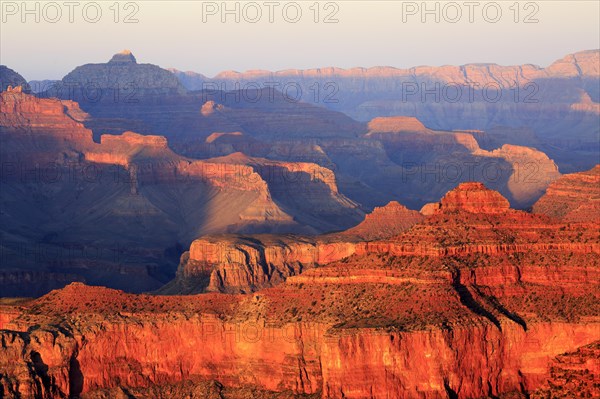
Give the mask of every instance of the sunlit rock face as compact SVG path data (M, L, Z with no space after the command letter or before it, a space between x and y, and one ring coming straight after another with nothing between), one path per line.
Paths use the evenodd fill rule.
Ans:
M543 196L533 205L533 212L546 214L574 222L598 222L600 217L600 165L596 165L595 167L588 171L565 175L550 185Z
M243 399L250 392L260 399L276 394L326 398L438 398L525 397L557 392L557 381L570 374L569 384L584 395L593 394L598 370L593 360L599 336L600 276L598 230L589 223L563 222L555 218L509 209L504 198L478 183L464 183L443 197L433 214L396 235L367 242L343 241L344 233L311 239L294 236L210 236L194 241L181 274L206 273L206 280L213 288L251 289L267 282L266 287L250 295L211 293L189 296L134 295L110 289L74 284L34 300L0 305L1 341L2 392L5 397L78 395L84 398L118 397L123 391L136 398L160 398L166 392L205 395L220 393ZM408 213L395 203L389 209L377 210L374 215L385 213ZM313 263L315 267L293 268Z
M272 232L312 234L344 229L358 223L365 215L356 203L340 193L334 171L314 163L270 160L237 153L202 160L185 157L174 152L166 137L126 131L121 134L103 134L94 142L92 131L85 126L91 117L74 101L35 97L16 88L1 93L0 122L2 169L2 231L4 235L1 245L3 255L1 287L3 295L40 295L73 281L84 281L137 292L158 288L174 277L181 251L202 234Z
M427 127L438 130L473 129L495 132L486 138L497 147L507 143L534 147L549 154L566 173L591 168L598 160L597 138L599 133L597 120L600 113L599 71L600 50L589 50L567 55L545 68L529 64L510 66L491 64L470 64L459 66L421 66L405 69L382 67L345 69L332 67L305 70L224 72L211 79L199 74L173 71L188 88L197 90L208 84L224 85L231 88L236 83L243 85L249 82L295 82L301 86L307 102L312 101L310 87L322 86L333 83L336 92L335 101L324 102L323 106L342 112L357 120L368 122L374 118L404 116L417 118ZM530 131L525 135L517 132Z
M473 213L503 213L509 210L509 202L497 192L488 189L481 183L470 183L462 183L455 189L450 192L441 200L439 210L442 212L463 211Z

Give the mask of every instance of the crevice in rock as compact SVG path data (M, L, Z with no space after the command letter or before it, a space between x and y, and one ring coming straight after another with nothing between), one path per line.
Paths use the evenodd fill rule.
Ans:
M457 393L451 388L448 381L446 380L444 380L444 388L449 399L458 399L459 397Z
M453 278L452 285L455 290L459 296L461 303L474 313L478 315L486 318L490 321L500 330L502 330L500 322L494 315L483 307L473 296L468 287L461 283L461 271L457 268L453 273Z
M35 374L40 377L41 383L40 389L41 393L51 394L53 390L52 387L52 381L48 373L48 366L44 363L40 353L35 351L31 351L30 355L31 365Z
M497 298L483 294L478 287L474 286L474 289L478 295L482 297L497 311L509 319L522 327L525 332L527 331L527 325L524 319L523 319L517 314L508 310L499 302Z

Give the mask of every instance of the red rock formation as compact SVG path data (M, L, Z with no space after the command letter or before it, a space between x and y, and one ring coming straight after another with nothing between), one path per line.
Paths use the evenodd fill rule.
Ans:
M165 292L235 291L251 291L276 284L307 269L342 259L354 254L363 255L375 253L399 256L426 256L439 258L451 256L492 255L518 254L528 252L539 254L568 252L580 254L593 254L600 251L597 234L586 226L569 226L548 218L510 209L507 200L498 193L488 189L480 183L463 183L446 195L423 223L417 223L423 218L416 212L407 210L397 203L377 210L358 226L341 233L329 234L314 238L297 237L235 236L202 237L192 244L189 255L185 254L180 265L178 281ZM507 269L505 273L517 273ZM585 271L591 276L593 272Z
M286 278L300 274L306 269L336 261L354 254L359 241L389 238L407 230L424 218L418 212L409 210L400 204L393 202L383 207L377 208L358 225L346 231L314 237L255 235L249 236L231 235L203 236L193 242L188 253L183 254L176 280L160 291L166 293L195 293L205 291L236 292L251 292L283 282Z
M451 191L441 200L439 210L441 212L463 211L473 213L503 213L509 210L509 202L497 192L488 189L481 183L470 182L459 184L457 188Z
M206 138L206 143L212 143L219 139L233 137L238 137L243 136L243 132L237 132L225 133L215 132Z
M422 221L423 217L419 212L408 209L397 202L393 201L382 207L376 207L371 214L366 215L365 220L358 225L343 232L335 234L334 236L348 240L356 240L364 241L388 238L407 230L415 224Z
M63 149L74 148L85 148L92 143L92 132L84 127L82 122L88 117L73 101L62 101L54 99L39 99L31 95L13 90L0 93L0 132L3 136L3 146L13 146L12 151L26 151L26 146L30 145L42 151L46 145L52 142L53 146L45 151L51 152L57 148ZM10 148L4 147L3 154L8 153Z
M102 134L99 144L92 140L92 132L83 125L89 116L72 101L38 98L24 93L2 92L0 124L2 168L3 242L14 256L4 264L17 276L72 276L71 280L78 280L138 291L156 289L171 278L176 269L178 253L168 259L166 254L204 234L234 232L291 232L309 234L345 228L356 223L364 215L357 205L340 193L332 170L309 162L283 162L234 154L224 157L202 160L186 158L172 151L165 137L128 132L118 135ZM58 285L62 277L44 279L35 277L22 287L21 295L44 293ZM7 293L16 294L13 287L6 278L3 284ZM86 257L85 253L91 246L93 255ZM123 265L123 258L137 266ZM137 278L124 278L130 272ZM149 237L145 233L149 230L156 232ZM62 273L61 268L69 268L69 273Z
M566 221L577 222L600 222L600 164L589 171L565 175L553 183L547 188L546 193L533 205L533 212L545 214L556 217L561 218Z
M562 354L553 360L550 371L550 377L546 382L543 387L535 391L531 396L532 399L542 399L550 397L554 398L579 397L585 397L592 398L600 396L600 341L579 348L573 352Z
M229 284L264 284L279 273L289 272L286 282L250 295L203 294L189 297L134 295L98 287L72 285L34 301L1 307L7 330L0 333L0 365L3 394L11 398L21 394L92 397L133 387L140 397L159 398L161 393L147 391L154 385L169 390L185 381L201 389L214 379L229 389L289 390L297 394L312 394L325 398L472 398L532 393L547 383L553 358L599 340L600 312L600 250L597 225L569 225L548 217L508 209L503 198L478 184L465 184L447 194L436 213L394 238L346 247L357 252L349 258L336 253L318 263L332 262L291 277L295 268L325 254L314 248L327 242L301 240L296 237L207 237L192 244L188 271L218 270L207 279L218 279ZM235 266L244 263L255 267L247 270Z
M368 123L368 128L370 132L386 132L390 133L413 132L429 132L430 130L425 127L421 121L413 117L395 116L397 117L382 118L384 117L375 118Z
M433 214L439 209L440 205L439 203L427 203L421 208L420 213L425 216L429 216Z
M217 111L222 111L224 110L224 106L220 104L217 104L215 101L211 100L203 104L200 113L204 116L209 116L213 114Z

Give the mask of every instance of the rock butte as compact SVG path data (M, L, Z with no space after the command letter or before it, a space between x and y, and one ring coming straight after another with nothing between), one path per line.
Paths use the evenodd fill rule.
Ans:
M343 195L369 210L395 199L415 210L437 199L459 181L468 180L490 181L483 169L491 165L493 174L498 167L501 175L492 188L499 190L515 207L527 209L542 195L546 187L560 175L554 161L540 151L524 147L542 148L534 132L524 135L507 128L500 128L487 133L475 130L455 131L438 131L427 128L415 117L393 115L404 114L403 110L389 111L390 117L376 117L369 123L358 122L339 112L321 107L313 102L291 102L280 92L258 91L259 101L249 102L240 97L248 92L224 92L212 89L199 92L185 92L171 72L149 64L138 64L130 52L118 53L107 63L81 65L62 79L64 84L83 85L90 81L97 82L103 92L100 101L92 101L81 96L74 97L86 113L85 126L93 131L97 142L104 133L119 134L130 131L146 135L159 135L167 137L170 147L177 153L190 158L205 159L241 152L251 157L274 159L289 162L310 162L335 170ZM523 167L534 163L537 168L534 180L526 180L529 171ZM53 95L67 98L69 91L50 90L42 95ZM132 99L126 85L132 82L139 88ZM216 139L212 134L240 132L239 136L229 135ZM477 165L472 172L465 165ZM399 181L399 184L390 185L390 181ZM436 175L426 175L432 169ZM479 146L478 140L487 144ZM455 170L458 164L463 170Z
M344 229L357 223L365 215L355 203L339 192L335 174L328 168L309 162L275 161L236 153L202 160L188 158L173 152L165 136L147 135L126 131L119 135L103 134L94 143L92 131L85 126L90 117L73 101L41 98L13 90L1 92L0 125L2 161L15 168L3 169L2 182L3 216L3 254L10 254L9 269L3 268L1 290L4 295L41 295L50 289L64 285L66 279L123 288L136 292L157 289L173 277L161 273L175 273L179 254L168 260L164 254L179 246L187 247L196 238L205 234L231 232L290 232L308 234ZM40 238L45 252L61 254L73 250L57 271L55 257L22 256L19 248L38 248ZM80 249L83 241L101 255L88 256Z
M570 55L549 67L477 65L438 68L287 71L273 75L334 79L356 99L331 106L350 110L369 123L359 123L340 113L305 103L290 103L278 92L250 105L218 93L188 93L169 71L137 61L128 49L105 63L80 66L63 79L63 84L99 82L105 100L77 102L28 96L22 77L6 67L0 67L3 87L0 118L2 163L25 166L2 174L2 254L13 251L12 244L33 243L45 251L73 242L101 250L115 236L134 254L134 258L56 259L46 263L21 256L0 274L3 295L20 286L29 295L79 280L142 292L159 287L163 259L189 247L180 259L176 279L154 293L195 295L137 295L76 282L37 299L0 300L0 398L154 399L165 398L358 398L533 398L598 396L600 327L600 229L598 191L600 168L561 177L553 160L537 148L552 150L567 167L588 164L591 151L580 151L590 139L597 142L598 50ZM389 100L390 79L420 82L497 82L508 89L513 76L540 83L543 102L521 106L510 102L422 106L419 101L400 104ZM501 193L462 178L422 179L432 165L445 167L456 162L480 162L468 179L485 180L485 164L498 164L504 176L493 184ZM63 180L46 182L36 172L38 163L49 163L64 172L75 166L120 174L107 181ZM363 219L357 201L376 209L354 228L315 236L316 232L345 229ZM575 155L564 151L564 131L577 137ZM126 84L134 82L139 88L139 102L127 102ZM526 208L543 194L530 213L511 209L508 202ZM226 75L222 78L260 77L263 71ZM515 127L480 131L491 122ZM534 181L522 166L536 165ZM410 210L390 198L398 198L421 213ZM445 123L458 130L440 130Z
M482 183L476 182L470 182L466 183L461 183L456 189L451 191L441 200L439 210L440 212L464 211L474 213L503 213L509 210L509 202L497 192L486 189Z
M588 171L566 175L557 180L550 185L543 196L533 205L533 212L546 214L569 221L580 222L591 221L600 222L600 165L596 165L595 167Z
M25 92L29 92L29 86L27 82L20 74L4 65L0 65L0 91L4 91L7 90L8 86L17 87L22 87Z
M327 257L320 265L288 277L278 285L246 296L209 293L193 296L132 295L110 289L74 284L36 300L0 305L5 330L0 331L1 388L5 397L36 395L78 395L83 398L111 397L122 391L136 392L135 398L157 398L169 391L196 397L213 389L241 398L254 388L257 399L280 392L291 397L302 394L325 398L439 398L522 397L546 393L558 378L574 368L552 366L556 356L572 352L588 370L578 386L584 394L595 394L594 376L599 375L597 362L586 360L600 341L600 277L598 225L593 223L564 223L554 218L509 209L500 195L478 184L461 184L442 199L438 211L399 234L386 239L364 242L346 242L355 254L339 252L339 243L316 253ZM261 262L249 273L261 282L260 268L283 261L297 266L316 252L302 251L303 246L314 247L327 236L308 242L293 236L204 237L193 244L188 258L231 267L237 264L234 251ZM222 282L235 281L237 274L232 269L223 274ZM389 207L406 214L394 203Z
M507 66L485 63L461 65L425 66L403 69L388 67L358 68L346 69L330 67L304 70L223 72L212 78L190 72L173 71L190 90L199 90L206 84L233 88L235 84L243 85L259 82L277 82L282 86L291 81L300 85L306 102L314 101L311 86L324 86L335 81L336 101L327 101L322 104L333 110L342 112L357 120L367 122L375 118L401 115L418 118L428 128L439 130L472 129L491 131L502 125L504 133L496 131L487 137L497 146L508 143L534 147L548 154L566 172L588 169L597 162L599 154L597 146L600 90L599 81L600 50L595 49L567 55L544 68L530 64ZM483 91L493 87L493 91L501 92L500 98L492 103ZM517 132L525 125L530 131L527 136ZM521 85L516 96L513 91L517 83Z

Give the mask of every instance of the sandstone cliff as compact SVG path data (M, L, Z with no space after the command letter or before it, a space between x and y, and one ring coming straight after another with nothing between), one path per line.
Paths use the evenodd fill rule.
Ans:
M389 158L402 168L399 181L405 192L423 192L422 196L432 200L454 186L457 182L475 180L482 182L499 191L508 198L513 206L526 209L541 196L548 185L560 176L557 165L544 153L534 148L509 144L504 144L500 148L489 150L481 149L477 137L485 142L484 132L472 131L437 131L426 128L417 118L403 117L379 117L369 123L369 130L365 137L382 142ZM408 199L409 205L422 206L424 201L414 204Z
M583 172L565 175L550 185L543 196L533 205L533 212L546 214L563 219L567 221L578 222L594 221L598 223L600 216L600 165L596 165L593 169Z
M0 381L5 398L78 396L98 399L125 393L136 398L159 398L167 392L216 392L240 394L256 389L257 395L312 395L324 398L446 398L515 397L549 391L564 374L583 368L592 343L599 341L600 311L600 253L597 224L567 224L547 216L512 210L500 195L476 183L462 184L445 196L430 217L392 238L354 244L354 255L326 254L314 249L320 243L291 236L235 237L206 237L193 243L188 259L198 260L180 273L204 273L206 279L221 278L221 282L253 281L256 285L287 276L285 283L247 295L208 293L192 297L133 295L109 289L74 284L36 300L4 304L0 309L3 329L0 333ZM584 395L596 392L588 372L570 380ZM571 365L558 370L554 358L569 351L578 354ZM317 259L318 267L294 269ZM244 270L234 265L243 262L256 267ZM276 268L276 263L287 266L288 275ZM216 271L209 277L207 266Z
M197 293L205 291L230 292L249 292L283 283L288 277L298 275L307 269L322 265L353 255L361 241L389 238L407 230L424 218L418 212L409 210L398 203L393 202L383 207L377 208L356 226L344 231L311 237L306 236L232 235L204 236L197 239L192 243L189 251L182 256L176 279L158 292L165 293Z
M364 214L357 204L340 193L334 171L314 163L277 161L235 154L204 160L192 159L175 153L164 136L146 135L128 131L118 135L104 134L94 143L91 130L84 127L90 116L73 101L40 98L17 91L2 92L0 124L2 169L2 228L3 270L15 276L59 276L57 282L68 276L91 283L137 291L156 289L174 276L181 249L189 246L193 239L205 234L242 232L246 233L275 232L311 234L347 228L360 220ZM60 285L48 284L36 277L23 286L21 294L45 292ZM5 292L15 293L7 278ZM145 234L149 230L154 232L150 237Z
M407 116L417 118L430 128L438 130L470 129L489 130L499 126L517 129L529 129L537 135L537 139L526 141L520 135L498 135L499 145L508 144L534 146L549 154L564 171L576 171L591 167L597 162L598 152L596 146L598 131L597 119L600 112L598 82L599 50L589 50L568 55L544 68L530 64L510 66L491 64L470 64L459 66L423 66L405 69L383 67L342 69L333 67L304 70L232 72L227 70L211 79L199 74L174 72L187 87L196 90L207 84L233 86L236 82L243 85L249 82L276 82L282 84L292 81L301 86L305 102L313 101L311 87L333 84L336 91L335 101L323 102L323 106L345 113L355 119L367 122L377 117Z

